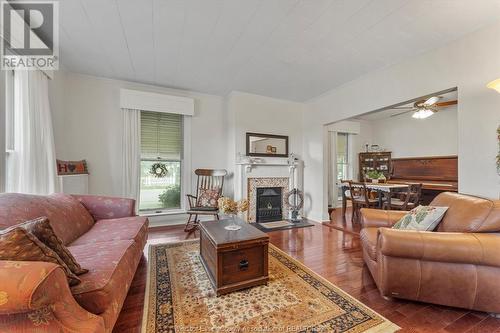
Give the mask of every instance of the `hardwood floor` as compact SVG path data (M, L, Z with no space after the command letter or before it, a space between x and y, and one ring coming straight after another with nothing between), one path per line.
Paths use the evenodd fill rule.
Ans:
M340 209L332 212L332 222L327 224L307 228L277 231L269 233L271 243L283 250L351 295L401 327L401 332L437 332L441 333L450 332L466 332L470 333L483 332L500 332L500 319L495 319L484 313L422 303L401 300L387 301L381 297L368 270L363 263L359 238L356 234L359 229L357 225L351 226L349 211L344 222L340 216ZM123 333L140 332L141 328L147 264L147 256L143 256L120 315L113 331ZM148 244L180 241L186 239L186 234L183 230L183 226L150 228ZM198 238L198 233L189 236L189 238ZM349 232L339 231L342 227Z

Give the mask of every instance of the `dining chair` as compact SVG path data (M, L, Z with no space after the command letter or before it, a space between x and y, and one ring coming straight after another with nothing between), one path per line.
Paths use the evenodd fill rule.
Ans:
M219 220L219 211L217 203L218 198L220 198L222 194L225 176L227 175L227 171L223 169L196 169L194 173L197 177L196 195L187 194L189 209L187 212L188 216L188 220L185 226L184 232L194 232L198 227L199 223L198 216L209 215L214 216L214 219Z
M400 197L391 197L390 205L386 200L383 205L383 209L396 210L408 211L418 206L420 202L422 190L422 183L412 183L407 185L409 185L406 193L405 193Z
M343 179L339 180L339 181L341 185L342 197L342 215L345 220L346 211L347 207L347 201L351 201L352 203L352 196L351 198L350 190L349 186L345 186L344 184L347 184L351 181L349 180L341 180Z
M370 197L370 192L364 182L358 182L348 181L351 198L352 204L352 215L351 220L354 224L356 218L359 222L360 214L360 208L376 208L379 203L378 199L374 199Z

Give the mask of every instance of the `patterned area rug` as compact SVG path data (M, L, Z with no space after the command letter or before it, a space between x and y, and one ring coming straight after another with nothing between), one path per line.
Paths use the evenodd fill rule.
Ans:
M149 266L142 333L183 332L291 332L395 332L400 328L325 280L274 246L269 245L269 272L270 280L267 286L260 286L216 297L199 258L199 240L178 243L151 245L149 253Z

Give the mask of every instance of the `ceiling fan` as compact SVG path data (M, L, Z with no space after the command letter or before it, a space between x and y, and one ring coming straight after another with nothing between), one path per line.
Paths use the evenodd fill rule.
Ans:
M425 100L421 100L417 101L411 106L395 107L391 109L407 110L396 114L394 114L389 117L393 117L410 112L414 112L413 113L412 117L418 119L423 119L427 118L431 116L442 108L443 108L458 104L457 100L446 101L442 102L437 102L443 97L439 96L433 96Z

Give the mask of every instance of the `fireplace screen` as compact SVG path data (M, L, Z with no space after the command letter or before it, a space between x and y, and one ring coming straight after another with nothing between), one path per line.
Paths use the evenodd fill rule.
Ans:
M261 187L257 189L256 216L256 222L265 222L278 221L282 220L282 188L278 187Z

